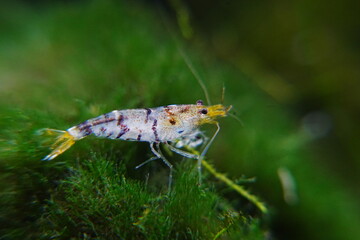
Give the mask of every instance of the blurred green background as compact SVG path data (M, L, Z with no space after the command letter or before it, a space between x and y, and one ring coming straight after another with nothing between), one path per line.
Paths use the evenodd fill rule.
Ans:
M297 120L299 124L303 124L312 119L314 127L327 128L323 135L320 129L313 129L314 137L318 137L311 145L319 155L316 159L329 168L338 176L345 180L358 197L360 190L354 183L359 181L359 142L360 130L358 126L360 103L359 93L360 85L359 55L360 25L358 13L360 9L360 2L351 0L338 2L316 0L318 1L209 1L188 1L187 6L191 14L193 24L197 29L193 32L201 33L201 41L206 43L218 57L225 60L247 74L261 88L282 105L286 107ZM313 117L312 113L320 113Z
M218 193L243 214L261 222L261 236L253 239L360 239L359 186L360 158L359 97L360 61L359 46L360 38L359 1L353 1L188 1L171 0L161 2L143 1L23 1L0 4L0 191L1 239L48 238L41 228L44 216L52 213L48 208L48 199L60 199L60 206L70 194L60 197L62 180L72 179L72 172L81 165L81 159L93 158L94 154L106 159L128 160L128 177L144 183L146 171L134 173L131 169L149 156L147 144L110 141L92 138L81 141L57 160L47 163L38 161L49 152L35 130L46 127L66 129L87 119L117 109L152 107L170 104L194 103L199 99L204 99L204 94L182 57L176 41L191 60L207 87L213 103L221 102L222 86L226 87L225 104L234 106L234 112L243 121L244 127L232 118L220 119L221 131L207 155L218 170L227 174L232 178L255 177L256 181L242 183L266 203L271 211L264 217L246 201L218 182ZM211 127L205 127L208 136L215 130ZM164 169L155 169L151 175Z

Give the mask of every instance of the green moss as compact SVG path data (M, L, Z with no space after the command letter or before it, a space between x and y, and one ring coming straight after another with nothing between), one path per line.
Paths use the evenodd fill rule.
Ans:
M42 226L41 237L46 239L53 238L64 238L119 239L211 239L231 221L235 224L249 225L249 219L239 217L235 211L220 209L221 200L212 190L205 186L197 187L197 177L192 168L192 164L179 165L177 181L169 195L165 194L158 195L151 191L142 183L127 178L124 163L114 163L114 158L94 157L84 163L82 167L72 170L72 175L61 183L57 191L48 202L45 213L38 223ZM243 232L245 228L228 229L229 236ZM254 233L250 230L248 236ZM228 216L232 211L233 216Z

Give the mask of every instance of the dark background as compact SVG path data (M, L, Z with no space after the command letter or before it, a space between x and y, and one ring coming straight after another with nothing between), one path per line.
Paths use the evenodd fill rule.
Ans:
M305 124L310 120L314 140L311 145L318 154L317 160L347 182L357 196L360 197L360 188L356 185L359 181L360 157L358 149L360 148L360 129L358 123L360 119L360 58L360 18L358 13L360 5L359 1L325 1L318 0L312 1L185 1L184 5L189 9L192 24L195 30L195 35L201 37L201 43L220 58L244 72L261 88L281 104L285 106L298 120L299 124Z

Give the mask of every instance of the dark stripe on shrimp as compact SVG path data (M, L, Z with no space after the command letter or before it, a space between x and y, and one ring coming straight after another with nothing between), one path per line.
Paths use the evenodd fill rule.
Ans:
M92 126L96 126L102 124L108 123L113 121L116 119L114 118L109 118L109 115L107 114L105 114L103 119L95 120L92 122Z
M77 126L79 130L80 131L84 131L86 129L91 127L92 126L89 122L88 120L86 121L85 121Z
M145 123L147 123L149 119L149 117L152 112L152 110L148 108L146 108L144 109L148 112L146 112L146 116Z
M77 127L79 131L84 133L84 136L88 136L89 135L93 132L92 129L92 125L88 120L78 125Z
M87 136L91 134L93 132L91 126L88 127L83 130L85 132L85 136Z
M140 141L141 140L141 136L143 135L139 134L137 137L137 141Z
M124 126L124 128L122 128L120 132L117 136L116 138L120 138L122 136L130 130L128 127Z
M137 137L137 141L140 141L142 136L142 130L139 130L139 133Z
M158 120L154 119L154 123L153 124L152 129L154 133L156 143L157 142L159 142L159 140L157 131L156 127L157 125L157 121Z
M124 119L123 115L119 115L117 121L117 126L121 125L124 120Z

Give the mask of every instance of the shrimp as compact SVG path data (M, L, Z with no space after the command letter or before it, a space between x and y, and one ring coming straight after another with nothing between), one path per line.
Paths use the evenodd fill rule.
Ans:
M160 144L163 143L167 145L170 150L185 157L199 160L198 161L199 180L201 177L201 162L212 142L220 130L220 126L216 119L219 117L225 117L232 106L227 107L221 104L205 106L200 99L196 104L176 105L170 105L153 108L118 110L113 111L85 121L64 131L52 129L44 129L51 134L58 134L57 140L52 146L53 151L41 160L52 160L70 148L75 142L84 138L90 135L94 135L98 137L131 141L142 141L149 142L151 151L155 156L149 160L161 159L170 168L169 185L171 185L172 177L172 165L164 156L160 150ZM192 139L192 136L200 131L199 129L202 124L215 124L218 128L200 155L192 154L173 146L169 143L177 142L182 139Z

